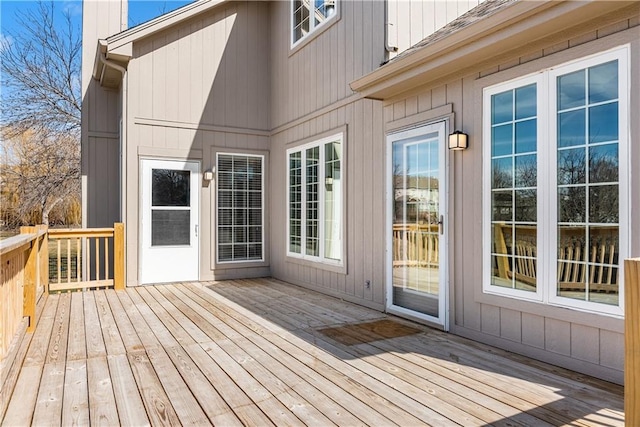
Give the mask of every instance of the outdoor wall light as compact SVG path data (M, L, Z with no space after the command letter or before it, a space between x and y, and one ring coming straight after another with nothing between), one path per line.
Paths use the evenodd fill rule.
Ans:
M203 180L208 182L212 181L214 177L214 173L213 170L208 170L204 172L203 176Z
M454 150L463 150L468 148L468 135L457 130L453 133L449 135L449 149Z

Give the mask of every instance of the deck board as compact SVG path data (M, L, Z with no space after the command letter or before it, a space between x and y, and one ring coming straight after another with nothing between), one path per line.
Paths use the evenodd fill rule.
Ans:
M621 387L409 322L272 279L255 279L219 282L199 282L51 295L37 307L42 312L35 332L18 342L16 363L6 375L9 390L3 390L2 425L117 425L310 425L508 425L512 426L577 425L625 425ZM384 319L415 328L405 335L374 328L340 328L347 340L339 340L321 330Z

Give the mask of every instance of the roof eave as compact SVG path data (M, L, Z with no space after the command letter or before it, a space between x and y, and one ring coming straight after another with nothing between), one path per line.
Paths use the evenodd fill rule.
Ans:
M112 35L106 39L108 46L108 51L111 52L126 46L134 42L180 23L188 19L229 1L230 0L198 0L173 11L119 33Z
M520 1L509 5L492 15L474 22L442 39L433 42L391 62L354 81L350 85L353 90L362 94L367 98L383 100L398 96L411 90L429 83L442 80L450 76L460 74L496 57L524 46L532 46L536 40L540 40L565 29L559 24L570 15L572 28L577 28L580 24L616 10L627 7L634 2L606 2L593 0L580 2L570 1L556 1L538 2Z

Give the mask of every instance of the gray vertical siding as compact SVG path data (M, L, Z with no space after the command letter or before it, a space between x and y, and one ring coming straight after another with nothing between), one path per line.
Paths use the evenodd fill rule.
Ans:
M90 227L107 227L120 220L120 207L119 164L120 160L119 143L119 123L121 111L120 93L116 90L107 90L101 87L97 81L93 79L92 74L98 39L121 31L126 27L127 11L127 2L90 0L83 3L82 113L82 163L83 197L83 225Z
M452 105L455 119L452 129L461 129L470 135L470 148L462 153L449 152L450 200L449 268L451 288L452 332L466 336L619 383L623 381L624 355L623 321L619 319L533 303L526 303L508 298L482 294L482 217L481 213L482 199L482 87L487 86L576 58L576 59L627 43L631 43L631 116L638 110L640 87L640 68L637 64L640 57L639 21L637 17L605 25L575 39L551 42L548 48L488 65L475 73L415 92L394 101L384 103L384 119L387 123L424 113L447 104ZM640 135L640 127L637 120L631 120L630 165L640 165L640 152L635 136ZM630 177L631 212L640 212L640 177L632 173ZM631 215L632 234L630 256L640 255L639 221L637 215Z
M269 4L265 2L230 2L133 44L133 57L128 66L130 91L128 117L127 158L128 162L127 215L129 250L127 254L127 279L129 284L137 283L138 256L137 251L140 218L139 205L139 158L189 159L201 162L202 172L215 166L215 152L249 152L259 154L265 153L269 147L270 111L270 51ZM214 221L215 202L214 183L201 185L200 194L200 236L201 280L269 275L268 262L246 268L237 264L233 268L215 265L215 240Z

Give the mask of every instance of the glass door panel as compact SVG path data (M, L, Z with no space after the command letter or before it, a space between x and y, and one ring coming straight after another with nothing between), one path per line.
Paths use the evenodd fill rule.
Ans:
M441 269L442 227L442 210L444 195L442 165L444 154L444 124L429 126L404 133L399 136L390 136L391 144L391 230L391 284L389 294L391 310L395 309L444 324L444 310L443 273Z

